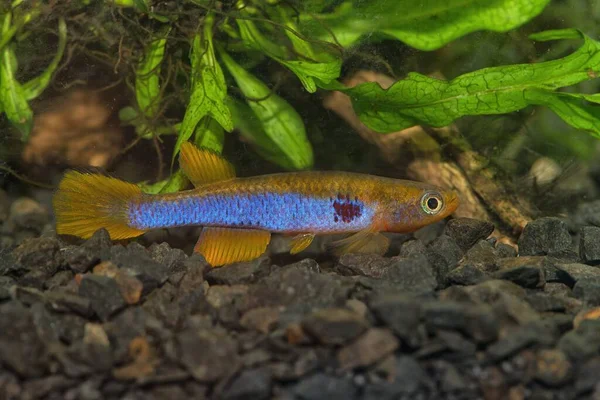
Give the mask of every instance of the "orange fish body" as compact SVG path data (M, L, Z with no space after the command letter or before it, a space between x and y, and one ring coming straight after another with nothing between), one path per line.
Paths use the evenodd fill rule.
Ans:
M294 172L242 178L236 177L232 166L217 154L186 143L181 148L180 165L195 186L194 189L175 193L154 195L145 194L135 185L100 175L69 172L65 176L54 199L58 233L88 238L99 228L106 227L113 240L138 236L151 229L195 225L204 227L195 249L213 266L252 259L264 253L273 233L293 234L291 253L295 254L309 246L316 234L353 233L350 237L333 243L332 248L339 254L350 252L386 252L389 240L380 232L411 232L448 216L458 207L457 193L423 183L368 175L342 172Z

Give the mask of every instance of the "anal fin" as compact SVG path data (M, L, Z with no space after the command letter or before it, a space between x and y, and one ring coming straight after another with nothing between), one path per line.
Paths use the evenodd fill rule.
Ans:
M315 234L311 233L303 233L296 236L292 238L291 245L290 254L296 254L308 248L315 238Z
M203 148L199 148L188 142L184 142L181 146L179 161L180 166L186 175L195 187L214 182L228 180L235 178L236 174L233 165L220 155L211 150Z
M389 239L379 232L375 232L367 229L355 233L348 237L333 242L328 245L330 251L338 257L344 254L351 253L372 253L381 255L385 254L389 247Z
M224 228L213 227L204 227L194 248L194 252L202 254L206 260L211 266L216 267L237 262L253 260L264 253L270 241L271 235L269 231L250 229Z

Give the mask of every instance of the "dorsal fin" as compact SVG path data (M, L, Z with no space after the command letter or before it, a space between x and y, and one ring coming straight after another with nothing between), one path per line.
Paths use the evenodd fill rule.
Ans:
M195 187L214 182L228 180L236 177L234 166L226 160L220 155L213 151L205 148L199 148L188 142L182 142L179 160L180 166L186 175Z

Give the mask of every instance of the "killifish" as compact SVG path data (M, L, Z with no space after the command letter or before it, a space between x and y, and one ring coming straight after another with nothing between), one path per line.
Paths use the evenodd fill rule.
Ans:
M237 177L233 165L220 155L210 150L196 147L190 143L183 143L178 164L195 188L178 192L152 195L142 192L139 186L106 175L73 171L66 172L53 199L57 233L87 238L100 228L105 228L113 241L136 237L152 229L188 226L203 226L194 251L200 253L214 267L236 262L255 259L265 252L274 232L291 236L290 253L295 254L307 248L317 235L348 233L348 237L332 242L330 250L339 255L351 252L374 253L386 253L390 241L382 232L408 233L440 220L453 213L460 203L456 192L419 182L355 173L331 171L304 171L280 173L248 177Z

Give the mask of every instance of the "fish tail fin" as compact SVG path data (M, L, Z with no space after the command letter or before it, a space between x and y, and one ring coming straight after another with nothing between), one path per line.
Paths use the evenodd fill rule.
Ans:
M118 179L98 174L85 173L70 171L65 174L53 199L53 203L56 219L56 230L58 234L72 235L84 238L90 238L99 228L106 228L112 240L130 238L142 235L146 231L129 226L128 208L131 203L142 196L142 191L138 186Z

